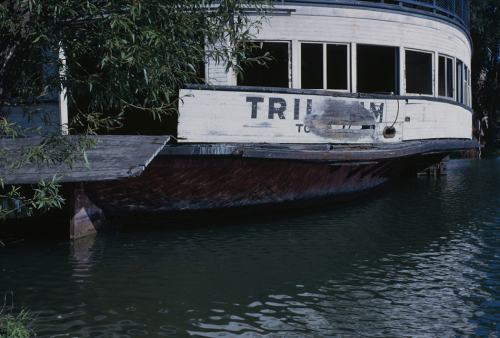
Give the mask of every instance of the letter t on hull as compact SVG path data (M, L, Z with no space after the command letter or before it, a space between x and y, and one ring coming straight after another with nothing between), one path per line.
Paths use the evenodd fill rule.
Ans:
M246 97L246 102L250 102L252 103L252 107L251 118L257 118L257 105L260 101L260 103L264 102L264 98L260 97Z

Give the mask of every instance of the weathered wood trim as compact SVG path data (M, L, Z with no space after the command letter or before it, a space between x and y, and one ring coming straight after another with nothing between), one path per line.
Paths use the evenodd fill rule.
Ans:
M293 8L275 8L271 11L265 11L266 16L289 16L297 10ZM244 10L244 11L251 15L260 15L263 13L260 11L255 10L257 9L252 8L248 8ZM211 10L217 10L217 7L211 7ZM283 4L283 1L278 4Z
M223 144L202 144L188 145L173 144L165 147L160 151L159 155L172 155L176 156L197 155L239 155L239 148L237 145Z
M299 45L298 39L292 39L291 46L291 55L292 65L291 70L292 84L292 88L300 88L300 74Z
M397 76L399 81L397 82L398 88L398 95L402 95L407 92L406 91L406 55L404 46L399 46L399 53L398 68L398 72Z
M438 97L439 93L439 75L438 73L439 69L438 64L439 66L439 53L438 51L434 51L433 67L433 75L434 79L433 80L434 86L433 90L434 88L435 97Z
M418 154L443 153L478 148L478 142L470 140L441 140L439 141L415 141L406 143L403 147L392 147L384 149L372 149L353 151L347 150L323 152L321 151L285 151L258 149L242 149L243 157L294 160L316 161L335 162L335 163L364 161L402 158Z
M351 52L350 68L351 78L351 92L357 92L357 43L353 42L350 44Z
M218 85L214 86L191 84L186 84L186 89L193 90L207 90L224 91L247 92L277 93L314 95L330 97L362 98L367 99L371 98L375 99L394 100L398 100L402 101L409 100L418 100L434 102L440 102L458 106L468 110L469 112L473 113L473 109L465 104L457 102L451 98L447 99L439 97L423 96L397 95L374 94L370 93L350 93L326 90L301 89L293 88L264 87L254 86L236 86ZM353 80L355 75L353 71Z
M61 134L65 135L69 134L68 126L69 120L68 110L67 89L66 87L63 87L59 93L59 117L60 121L59 125L61 126ZM60 45L59 50L59 58L62 62L62 70L60 71L60 75L63 79L66 75L65 73L66 69L66 59L64 51Z
M74 166L54 164L41 166L33 165L26 165L20 168L17 173L5 171L5 168L0 168L0 173L4 178L7 184L35 184L41 179L50 180L54 174L63 177L58 181L62 183L121 179L140 175L146 167L165 145L169 141L169 136L112 135L102 135L96 137L99 141L98 146L86 150L87 157L92 170L87 169L82 163L78 163ZM43 137L25 137L27 138L7 139L0 140L0 148L8 148L13 152L13 156L21 156L22 152L31 146L35 146L43 142ZM70 138L73 136L62 136Z
M213 157L228 156L235 158L243 157L254 158L263 158L279 160L291 160L295 162L317 162L340 163L344 165L348 163L356 163L401 158L421 153L424 154L450 152L478 148L478 142L471 140L430 140L428 141L412 141L387 144L348 145L312 144L308 145L298 144L226 144L167 145L158 156L209 156Z

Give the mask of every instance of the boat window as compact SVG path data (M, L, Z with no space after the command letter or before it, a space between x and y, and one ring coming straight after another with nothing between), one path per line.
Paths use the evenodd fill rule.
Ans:
M37 57L33 58L31 62L25 60L22 63L23 71L23 75L20 80L22 86L17 86L6 95L11 99L18 98L26 94L26 92L45 92L44 88L44 80L47 76L51 76L56 72L56 68L54 67L52 62L44 63L39 61L39 59L44 60L50 60L55 58L53 53L45 51L44 51L39 47L34 48L33 52ZM47 93L36 99L39 100L56 99L59 95L57 91ZM16 87L25 89L25 93L22 93L16 90ZM0 88L0 93L3 91Z
M433 95L432 82L432 53L420 52L416 51L406 50L405 53L406 87L406 93Z
M465 78L463 70L463 62L457 59L456 62L456 86L457 94L456 101L462 103L464 103L464 92Z
M445 82L446 77L445 58L441 56L439 56L438 69L438 95L443 96L445 96L446 90L446 80Z
M447 58L447 96L449 97L453 97L453 61L451 58Z
M464 65L464 75L465 79L464 90L464 103L470 106L471 105L470 98L470 94L469 96L470 90L470 71L469 71L467 66Z
M467 87L469 90L467 91L469 100L469 106L472 107L472 98L471 85L470 68L469 70L467 80Z
M357 91L364 93L391 93L398 94L398 80L399 74L398 59L399 49L394 47L367 45L357 45Z
M347 45L338 45L328 44L326 47L327 61L326 65L327 81L327 89L338 90L348 90L348 50Z
M349 86L349 56L348 45L344 44L312 43L301 43L301 88L306 89L348 90Z
M323 89L323 62L323 44L301 43L301 88L306 89Z
M206 80L206 64L203 60L199 60L197 64L197 75L200 79L201 80Z
M438 71L438 95L453 98L453 59L449 57L439 56Z
M265 65L261 65L256 62L252 62L248 64L241 64L243 72L243 78L238 77L237 84L240 86L255 86L278 87L289 88L291 83L290 68L290 42L284 42L256 41L257 48L253 49L248 57L253 58L264 56L268 52L273 59L268 61L267 60Z

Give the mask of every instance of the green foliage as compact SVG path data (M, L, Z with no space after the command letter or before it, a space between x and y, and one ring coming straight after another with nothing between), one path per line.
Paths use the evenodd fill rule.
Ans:
M20 98L13 101L3 99L10 104L25 102L28 98L39 99L67 87L70 102L75 104L76 98L86 97L89 107L78 107L81 113L70 123L84 125L94 131L98 128L112 128L118 126L126 108L152 113L157 118L166 113L175 113L178 89L186 83L201 83L205 81L199 73L200 65L210 58L226 64L229 70L234 61L244 60L249 40L252 36L252 31L260 27L265 10L271 8L271 2L264 0L141 0L120 0L83 2L78 0L5 0L0 2L1 36L21 37L31 44L31 48L22 55L26 60L9 85L4 85L3 96L15 89ZM119 111L114 117L103 117L105 111ZM60 57L61 50L65 56Z
M56 133L46 133L42 143L28 147L10 146L0 147L0 164L4 167L0 174L0 202L0 218L4 218L16 216L32 216L35 209L43 212L55 207L61 208L64 199L59 193L60 184L58 182L61 177L54 176L48 181L41 179L28 194L21 194L21 187L8 186L8 182L4 177L10 173L17 173L24 167L28 165L42 166L55 164L60 165L64 164L73 167L77 161L83 162L90 169L84 149L97 145L96 140L85 135L70 138ZM5 134L15 138L24 131L20 127L3 119Z
M8 315L0 319L0 338L28 338L34 336L34 333L30 326L32 325L33 319L26 310L22 310L17 316Z
M474 53L472 59L472 71L473 107L479 118L488 116L491 126L486 132L486 138L489 143L493 143L496 137L496 131L494 127L500 117L500 0L470 0L471 26L471 34L474 46Z
M5 295L3 307L0 310L0 338L27 338L31 337L35 335L31 327L35 319L29 315L29 313L26 309L22 309L19 314L15 315L12 314L12 309L14 308L13 299L13 293L11 293L12 301L11 309L11 313L2 316L3 312L4 312L7 299L7 295Z
M497 141L497 143L494 144L481 150L481 156L482 158L487 157L499 157L500 155L500 146Z
M33 211L37 209L43 212L55 207L60 208L64 202L64 198L59 193L60 184L58 182L59 178L54 175L51 181L40 180L35 188L33 187L31 197L20 193L20 188L15 186L11 186L11 190L0 196L0 200L4 201L0 207L0 215L4 218L11 216L33 216Z
M244 62L249 49L255 48L249 41L265 19L265 12L272 10L272 0L100 0L91 1L69 0L0 0L0 108L0 138L15 138L37 133L45 136L45 141L28 149L0 147L0 179L0 197L18 201L35 209L44 209L58 206L63 202L57 193L59 185L55 176L51 182L39 182L31 197L22 197L16 188L5 192L5 174L19 169L25 165L74 164L78 161L86 162L85 149L96 144L88 135L121 127L125 111L137 114L149 114L158 119L168 114L177 114L178 90L187 83L205 83L204 74L200 74L200 68L209 58L225 65L228 70L232 68L240 73L239 62ZM41 103L58 95L63 89L67 90L68 103L77 112L66 127L53 124L52 112L45 109ZM47 128L32 130L24 128L8 120L8 109L22 107L26 118L42 120ZM83 134L71 141L56 132L62 128L74 134L77 129ZM0 209L0 219L6 210ZM85 107L76 102L86 102Z

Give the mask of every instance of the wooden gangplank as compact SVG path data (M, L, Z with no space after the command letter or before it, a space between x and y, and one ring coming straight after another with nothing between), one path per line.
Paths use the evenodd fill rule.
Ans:
M98 140L97 146L86 149L86 155L91 168L90 170L82 163L78 163L72 167L68 164L58 164L42 165L30 164L17 168L0 168L0 172L6 184L34 184L41 179L50 180L55 175L62 178L58 181L61 183L114 180L118 180L140 175L151 161L160 151L169 140L169 136L116 135L115 135L91 136ZM43 137L36 136L11 139L0 139L0 151L9 153L20 158L23 152L32 146L36 146L45 141ZM65 136L75 141L75 136ZM16 169L15 173L10 169Z

